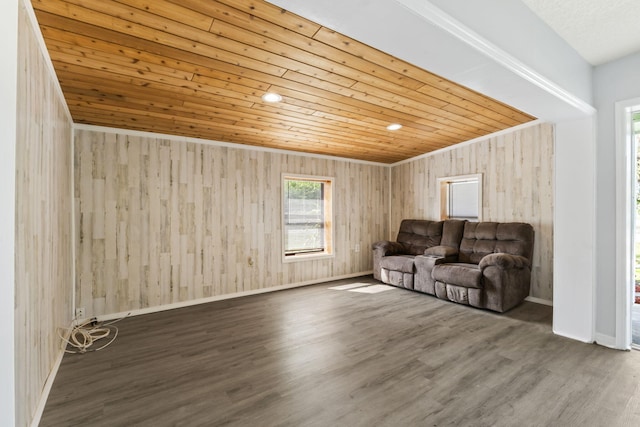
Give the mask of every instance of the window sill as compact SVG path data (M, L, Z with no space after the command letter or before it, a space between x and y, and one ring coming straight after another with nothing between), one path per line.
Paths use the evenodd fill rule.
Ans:
M335 257L333 253L323 252L314 252L316 253L303 254L299 254L287 256L283 256L283 263L288 263L306 261L322 259L331 258Z

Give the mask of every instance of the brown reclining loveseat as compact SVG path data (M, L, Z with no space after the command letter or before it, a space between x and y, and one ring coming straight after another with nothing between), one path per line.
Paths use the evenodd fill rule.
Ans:
M403 220L396 242L383 241L373 244L374 277L385 283L429 294L459 303L500 312L506 311L522 302L529 295L534 239L533 226L524 223L472 222L451 220L441 221L417 220Z

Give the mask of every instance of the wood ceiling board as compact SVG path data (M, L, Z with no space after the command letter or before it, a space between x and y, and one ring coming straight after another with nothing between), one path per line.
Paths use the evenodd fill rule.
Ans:
M134 59L143 59L147 61L173 66L182 70L191 70L196 74L210 75L214 77L218 74L225 75L229 79L236 79L249 78L255 80L267 81L272 76L259 71L255 71L190 52L173 48L106 29L91 26L58 16L42 12L37 15L46 40L62 40L80 46L92 46L103 52L109 52L114 55L122 55ZM61 28L74 28L74 34ZM93 37L88 35L93 33Z
M190 26L203 30L208 31L211 27L214 18L210 15L198 12L192 8L186 7L181 4L185 2L178 2L174 3L168 2L159 2L152 0L124 0L126 1L116 0L117 2L145 11L173 20L179 20L179 22L188 22Z
M349 87L355 82L364 81L373 84L384 84L388 82L394 85L399 85L407 89L416 90L424 85L424 83L410 78L393 70L380 67L375 64L353 55L314 40L300 40L296 38L292 38L291 34L280 34L273 32L268 33L272 35L276 34L281 42L276 47L262 41L266 39L264 35L254 34L247 30L238 28L234 26L216 21L213 27L222 26L230 30L224 33L224 37L229 37L244 41L253 46L264 48L276 54L284 54L289 57L296 57L299 61L313 64L317 67L337 75L350 77L351 84L343 85ZM295 70L308 75L318 77L316 74ZM338 81L333 83L342 84Z
M361 108L354 103L348 105L339 103L331 99L324 99L311 94L293 91L282 87L274 87L276 91L286 97L287 101L295 103L298 100L304 100L306 106L314 106L318 111L325 112L366 121L373 118L379 120L379 124L377 128L373 128L371 132L386 131L386 125L392 122L410 123L406 126L416 129L426 129L424 130L436 129L440 130L446 128L444 125L424 119L420 119L419 116L408 114L402 114L396 111L374 110L366 110ZM459 142L459 133L451 133L451 135L455 135L455 139ZM370 107L367 103L363 105Z
M232 7L249 14L263 19L267 21L288 29L307 37L312 37L321 27L317 24L297 15L291 13L285 10L263 1L243 0L239 1L233 0L219 0L218 3L226 4L227 6Z
M403 96L380 89L376 87L365 85L359 83L357 88L354 92L353 98L360 99L360 93L370 96L369 101L376 100L377 104L392 108L397 111L411 112L412 114L430 118L435 121L445 123L449 125L463 130L478 129L484 130L488 132L493 132L496 127L500 127L502 124L496 121L494 125L490 126L481 121L469 120L469 116L475 116L474 111L439 101L433 98L429 99L412 93ZM463 122L459 121L460 117L465 117L468 119ZM451 111L449 108L453 109L456 108L457 113ZM443 120L452 120L449 122L443 122ZM389 107L389 105L394 105L394 107Z
M172 111L168 108L146 106L137 110L124 108L105 102L98 102L99 106L89 98L81 97L73 97L68 100L70 109L77 113L88 111L87 108L99 108L107 117L112 117L114 112L125 114L132 117L138 112L148 119L156 121L167 121L167 114L172 115L173 122L191 126L198 123L209 125L214 123L222 129L229 128L240 132L255 129L260 129L261 135L278 135L283 131L289 131L300 139L307 141L317 138L318 126L307 125L300 123L295 126L289 124L273 122L267 123L254 117L244 117L240 119L227 119L223 117L197 116L187 110L176 108ZM327 124L326 128L322 129L322 134L329 134L331 138L331 145L341 147L343 151L352 146L356 151L363 150L369 150L378 148L381 142L365 136L356 139L357 143L353 144L353 135L346 130ZM414 152L410 149L402 150L396 147L397 154L410 154ZM412 141L417 144L421 141ZM85 112L82 117L87 117ZM140 119L136 119L139 124Z
M278 108L271 114L264 114L261 121L267 126L275 119L277 123L287 121L291 124L299 123L307 127L315 125L325 133L329 132L332 128L341 133L347 132L347 128L339 128L339 115L329 120L325 119L325 126L316 120L315 123L307 115L302 115L300 119L294 119L290 113L287 120L284 116L277 115ZM227 109L216 108L210 110L217 112L217 117L224 117L230 120L235 115L237 120L238 116L258 121L261 119L254 110L240 107L231 110L230 104ZM365 140L368 139L367 132L370 127L370 123L355 124L355 120L351 120L348 131L354 136ZM85 86L85 89L79 93L86 96L85 100L91 100L95 103L101 103L101 98L105 98L104 94L99 95ZM109 96L110 99L118 101L124 101L126 96ZM71 88L67 89L63 79L63 87L69 91L68 94L75 91ZM140 106L147 112L150 108ZM152 107L157 107L157 101L156 101ZM177 112L179 109L173 106ZM92 95L97 98L91 99ZM380 134L384 134L381 130ZM163 102L161 97L160 102ZM385 130L384 132L389 133Z
M262 1L240 0L199 1L193 0L174 1L126 0L103 1L83 0L33 0L33 6L75 122L166 133L266 147L288 149L390 163L498 131L535 119L530 116L384 53ZM260 97L266 90L275 90L283 96L283 103L265 104ZM389 132L385 128L391 121L405 125L399 132Z
M462 121L450 120L460 116L450 115L443 111L414 103L414 108L391 102L383 98L379 98L360 92L353 92L353 96L345 96L344 99L339 100L322 90L309 85L290 82L286 87L274 87L275 90L286 98L305 99L324 105L330 106L346 112L353 112L359 115L374 115L382 119L388 118L387 123L394 122L412 123L417 122L439 129L447 129L458 135L467 135L470 140L484 133L477 128ZM405 99L409 103L409 98Z
M80 22L115 31L116 33L131 36L156 43L161 46L196 53L202 56L216 59L246 68L281 76L287 69L267 62L273 57L262 51L255 52L257 59L240 54L222 48L217 44L223 44L227 48L244 48L236 43L222 39L208 32L202 31L177 22L167 20L163 23L174 32L162 31L163 25L157 24L155 16L147 17L144 21L150 23L154 27L147 27L139 23L123 19L116 15L110 15L59 0L35 0L34 7L35 11L43 10L66 17L72 17ZM92 7L103 6L97 8L102 9L117 5L113 0L88 2ZM61 8L58 4L67 5ZM174 26L180 26L177 30ZM136 17L140 16L139 12Z
M222 119L230 121L241 120L252 120L263 123L266 127L272 123L286 127L293 125L299 125L309 127L314 125L326 133L333 131L345 133L347 130L338 126L337 122L325 120L326 123L323 125L317 121L311 119L306 115L298 115L298 117L293 117L290 113L286 118L276 113L278 112L257 114L253 109L238 107L232 109L232 107L222 108L219 106L215 108L206 106L192 104L182 107L163 103L162 100L157 100L152 103L145 103L138 107L146 111L158 108L175 108L176 112L181 111L200 111L211 118ZM68 94L73 96L68 96L67 100L81 100L98 104L103 103L107 105L116 105L120 104L121 97L117 96L107 96L103 93L97 94L93 91L89 89L78 91L74 89L68 89ZM366 123L358 127L354 125L351 131L356 135L361 134L366 138ZM78 95L82 97L78 99Z
M450 103L471 101L478 102L479 106L483 106L489 111L493 110L502 115L506 114L511 117L518 117L522 120L526 120L529 116L490 98L456 84L427 71L421 69L371 48L357 41L340 34L334 31L322 28L313 38L319 40L362 58L367 55L373 62L406 75L424 83L415 90L433 97Z
M108 75L113 89L113 95L122 95L125 104L125 97L130 97L135 94L143 97L148 96L155 96L156 92L163 92L168 100L185 100L193 98L201 98L225 104L231 107L240 106L251 107L254 103L253 99L245 100L239 94L228 92L234 97L226 97L222 95L223 90L212 87L202 87L196 83L188 82L178 87L160 82L147 80L134 75L110 74L106 71L92 70L66 63L60 65L57 61L53 61L54 66L60 70L59 76L70 76L65 80L61 77L61 85L66 87L74 85L75 79L83 79L92 84L96 89L105 85L103 77ZM114 85L114 81L120 84Z

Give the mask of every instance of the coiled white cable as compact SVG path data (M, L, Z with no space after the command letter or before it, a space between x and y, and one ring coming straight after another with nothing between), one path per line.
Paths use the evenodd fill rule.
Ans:
M65 352L74 354L83 353L90 351L98 351L104 349L114 341L118 334L118 328L112 325L124 318L121 318L108 323L98 323L94 320L88 320L73 327L68 339L59 334L62 340L69 346L74 347L77 351L65 349ZM112 338L105 344L98 348L90 349L91 346L97 341L108 337L113 332Z

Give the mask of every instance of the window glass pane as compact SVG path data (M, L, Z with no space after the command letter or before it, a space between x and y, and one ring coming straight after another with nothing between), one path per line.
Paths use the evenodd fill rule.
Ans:
M466 219L478 219L478 184L477 179L473 181L451 182L450 187L449 199L450 203L449 210L449 216L453 218Z
M284 226L285 230L285 254L320 251L324 250L325 243L324 238L324 183L316 181L292 180L286 179L285 186Z
M482 214L482 174L464 175L438 178L439 187L440 203L439 207L441 219L464 219L474 221L480 221Z

